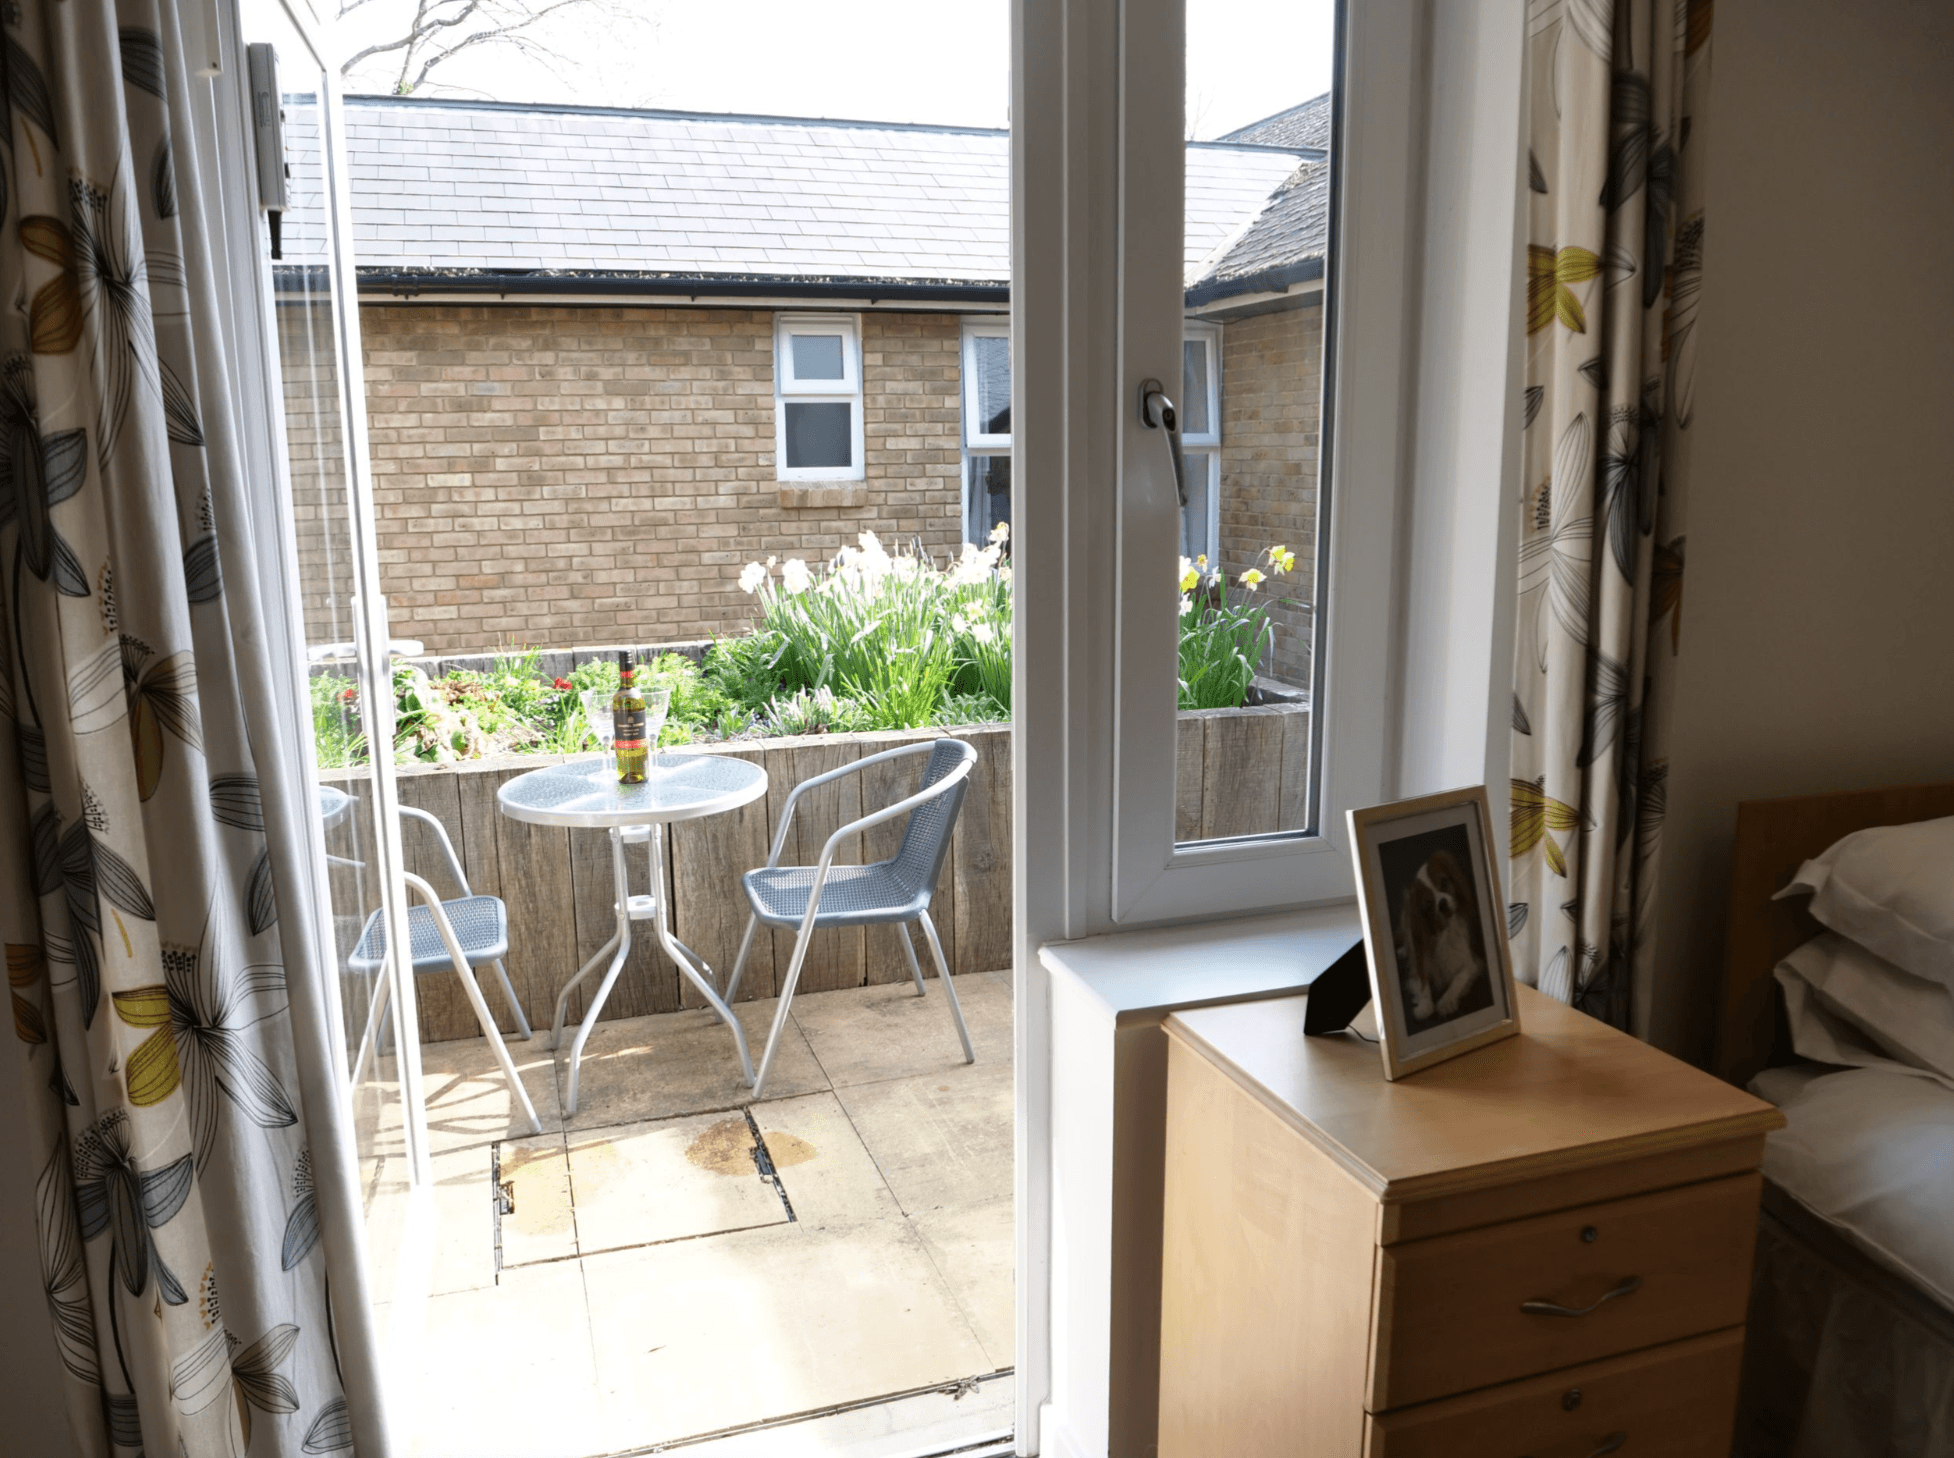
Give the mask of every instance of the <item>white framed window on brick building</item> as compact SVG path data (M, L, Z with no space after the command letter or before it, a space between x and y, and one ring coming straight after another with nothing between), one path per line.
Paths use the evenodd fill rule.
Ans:
M1221 389L1221 329L1219 325L1187 323L1183 344L1184 361L1180 423L1187 497L1182 509L1182 555L1192 559L1206 558L1210 564L1220 564L1220 469L1222 438Z
M983 544L997 525L1009 521L1011 485L1011 368L1008 318L966 320L962 340L963 527L965 540Z
M784 481L860 480L864 478L864 437L859 316L781 314L776 317L775 417L777 479Z

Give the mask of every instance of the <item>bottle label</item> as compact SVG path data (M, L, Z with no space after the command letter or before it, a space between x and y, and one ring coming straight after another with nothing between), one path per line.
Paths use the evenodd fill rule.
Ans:
M645 747L647 725L645 709L641 707L618 709L614 716L614 746L619 749L641 749Z

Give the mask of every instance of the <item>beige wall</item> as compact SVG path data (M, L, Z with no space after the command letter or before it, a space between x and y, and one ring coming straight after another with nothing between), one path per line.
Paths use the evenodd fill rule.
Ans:
M1697 409L1691 429L1686 571L1663 849L1659 970L1647 1027L1661 1044L1699 1055L1708 1045L1721 955L1733 806L1742 799L1954 777L1954 433L1948 423L1954 392L1954 184L1954 8L1924 0L1887 0L1846 8L1810 0L1744 0L1717 6Z
M381 555L395 634L424 640L430 652L602 642L655 642L718 636L748 622L752 602L735 587L741 564L770 556L822 559L870 528L891 544L916 540L940 556L960 546L960 325L957 315L869 313L862 316L866 486L863 505L785 506L774 469L773 313L765 310L364 304L361 313Z
M1313 305L1234 320L1223 325L1221 385L1223 419L1220 510L1222 564L1232 577L1254 564L1271 545L1284 545L1297 555L1297 570L1279 586L1282 597L1306 603L1313 600L1322 360L1321 307ZM1301 687L1309 683L1310 613L1294 608L1278 608L1272 615L1277 631L1273 675Z

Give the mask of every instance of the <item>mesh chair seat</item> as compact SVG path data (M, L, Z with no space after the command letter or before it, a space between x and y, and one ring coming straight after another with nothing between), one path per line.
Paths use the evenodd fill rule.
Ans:
M931 897L928 889L919 889L899 875L899 861L893 860L862 866L831 866L814 923L819 928L897 923L910 921L929 906ZM747 872L741 880L756 916L767 925L790 928L801 925L816 874L814 867L772 867Z
M506 907L498 897L477 895L441 903L470 966L494 962L507 954L508 938ZM428 906L417 904L409 909L411 967L417 974L453 968L452 960ZM387 934L383 912L377 910L369 917L359 941L346 963L350 970L363 973L375 971L384 961L387 949Z

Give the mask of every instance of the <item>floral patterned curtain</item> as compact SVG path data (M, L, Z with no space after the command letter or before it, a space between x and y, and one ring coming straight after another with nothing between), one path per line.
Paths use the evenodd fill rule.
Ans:
M1527 367L1513 747L1509 926L1521 978L1620 1027L1630 1024L1638 985L1646 988L1666 784L1664 713L1679 636L1685 525L1680 468L1693 406L1695 328L1704 232L1700 167L1709 76L1711 0L1528 0L1530 232L1527 253Z
M354 1428L339 1373L307 1128L332 1130L332 1111L304 1107L280 933L279 880L290 877L277 824L270 839L252 744L271 724L248 544L223 389L224 363L191 138L189 77L170 0L20 0L0 12L6 138L0 161L0 567L0 920L24 1098L0 1095L0 1116L29 1124L35 1167L0 1174L34 1188L48 1320L66 1375L66 1406L82 1452L162 1457L350 1452Z

